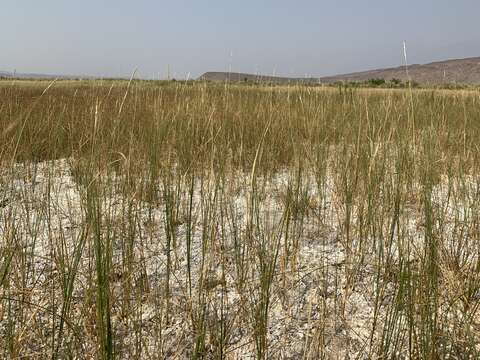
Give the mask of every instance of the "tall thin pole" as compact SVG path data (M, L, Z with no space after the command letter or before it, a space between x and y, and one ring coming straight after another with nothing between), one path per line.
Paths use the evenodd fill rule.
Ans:
M408 67L407 52L406 41L403 41L403 47L404 55L405 67L407 79L410 83L410 79Z

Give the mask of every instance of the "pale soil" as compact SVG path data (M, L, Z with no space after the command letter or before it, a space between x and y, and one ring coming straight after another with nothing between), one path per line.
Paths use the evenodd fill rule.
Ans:
M252 249L246 256L249 265L244 286L240 292L233 240L234 225L212 220L210 238L202 244L202 223L206 207L196 186L194 198L195 230L192 242L192 296L189 292L187 269L186 228L183 220L189 198L182 194L174 245L171 253L172 265L169 288L170 296L166 301L167 258L164 209L162 204L153 205L133 196L129 198L114 190L102 200L105 223L112 224L113 260L110 280L112 301L111 308L115 347L120 358L129 358L141 352L141 358L185 358L195 347L192 320L204 308L207 351L214 351L219 328L218 317L224 316L228 335L225 347L229 358L255 358L252 309L259 299L259 274L258 257ZM320 348L326 357L334 359L354 358L367 359L374 356L369 350L377 347L389 308L395 300L396 284L382 279L381 289L377 289L377 258L371 245L364 247L361 255L355 250L350 251L342 239L343 207L336 193L335 181L329 176L324 187L324 196L320 199L313 179L306 180L303 186L311 202L306 217L291 224L297 243L291 247L288 262L282 239L272 286L268 323L269 358L318 358ZM13 173L2 173L0 233L4 234L1 249L15 249L15 254L9 272L9 286L1 290L4 300L0 304L0 339L6 339L8 310L17 321L17 342L24 356L47 358L52 351L52 332L58 335L58 324L63 302L62 284L65 280L62 259L72 264L74 247L88 227L85 217L85 189L74 180L69 160L38 164L36 171L30 166L17 166ZM96 357L95 318L95 266L92 240L89 234L74 282L73 298L62 338L64 346L70 344L77 358ZM238 178L227 185L230 198L214 198L212 188L206 183L204 198L216 204L216 211L227 210L241 233L245 231L248 205L247 180ZM267 196L260 206L265 232L273 236L282 221L282 201L290 175L285 173L265 183ZM422 253L423 231L418 209L413 199L411 207L403 216L402 229L412 241L411 262ZM455 220L463 210L445 200L445 190L440 184L436 190L437 202L445 207L445 216ZM129 271L125 267L125 249L132 217L135 230ZM453 274L442 290L447 300L462 285ZM454 303L446 311L454 324L462 321L462 310ZM391 249L392 265L400 250L395 244ZM465 239L466 249L476 249L476 245ZM449 241L444 241L444 253L449 253ZM20 276L20 268L28 269L26 276ZM351 247L357 248L357 240L353 238ZM10 310L6 308L7 298L11 299ZM446 279L449 270L444 268Z

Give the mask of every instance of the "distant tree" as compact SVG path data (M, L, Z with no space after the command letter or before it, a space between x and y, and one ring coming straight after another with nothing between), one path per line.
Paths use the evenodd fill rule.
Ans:
M402 81L401 80L396 78L392 78L390 81L393 85L398 86L402 84Z
M375 86L380 86L385 84L386 83L385 79L379 78L372 78L367 81L368 85Z

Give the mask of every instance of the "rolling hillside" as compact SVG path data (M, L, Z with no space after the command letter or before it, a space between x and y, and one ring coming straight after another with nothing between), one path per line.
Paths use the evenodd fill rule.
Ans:
M435 62L421 65L417 64L409 65L408 69L410 78L415 81L421 84L431 85L448 83L467 84L480 84L480 57L474 57L475 58L458 59ZM254 80L259 81L280 83L311 82L331 83L339 81L356 81L360 82L372 79L386 79L384 80L398 79L403 81L407 80L405 65L397 67L371 70L318 78L299 78L277 77L239 73L217 72L208 72L202 75L199 79L215 81L225 81L229 79L232 81Z

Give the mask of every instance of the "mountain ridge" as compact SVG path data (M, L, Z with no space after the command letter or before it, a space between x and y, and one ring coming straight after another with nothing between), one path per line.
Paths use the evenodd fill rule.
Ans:
M252 80L279 83L321 83L350 82L363 82L372 79L381 79L387 80L397 79L403 81L408 80L405 64L400 66L368 70L337 75L314 78L279 77L275 76L257 75L244 73L214 72L206 72L197 79L203 80L220 81L237 81ZM459 84L480 84L480 56L460 59L449 59L441 61L436 61L424 64L416 64L408 65L409 78L418 83L427 85L450 84L454 83Z
M67 75L52 74L30 73L21 73L4 71L0 71L0 78L15 79L58 79L70 80L71 79L91 79L94 77L89 76Z
M468 85L480 84L480 56L458 59L450 59L422 64L414 64L408 65L408 79L405 65L368 70L315 78L316 77L291 77L233 72L226 72L210 71L203 74L197 80L222 81L233 81L238 82L245 81L266 82L283 84L296 83L320 83L329 84L337 82L365 82L372 79L382 79L388 81L393 79L397 79L404 82L410 79L420 84L429 85L451 84ZM62 75L31 73L16 73L4 71L0 71L0 78L37 79L92 79L97 78L92 76Z

